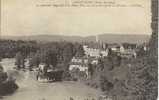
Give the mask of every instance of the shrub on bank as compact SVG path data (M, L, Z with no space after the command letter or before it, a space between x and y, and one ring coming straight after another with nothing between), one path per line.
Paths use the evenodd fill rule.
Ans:
M0 96L7 95L13 93L18 87L16 83L15 84L15 80L9 79L7 73L5 72L3 72L3 68L1 65L0 70Z
M1 96L10 94L14 92L18 87L16 83L13 81L8 81L0 83L0 94Z

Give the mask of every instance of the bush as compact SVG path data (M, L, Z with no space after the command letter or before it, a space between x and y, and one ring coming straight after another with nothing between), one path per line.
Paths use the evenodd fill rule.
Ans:
M102 76L100 78L100 86L102 91L108 91L112 89L114 85L112 84L114 83L109 82L106 77Z
M7 77L8 79L7 73L3 72L0 72L0 95L3 96L1 95L6 95L14 92L18 87L13 80L8 80Z
M7 73L3 72L0 72L0 83L2 83L7 80L8 76L7 77Z
M70 75L69 71L64 71L62 76L62 80L68 81L72 80L71 73Z
M3 83L0 83L0 95L2 96L3 95L7 95L12 93L18 88L17 84L13 81L7 81Z

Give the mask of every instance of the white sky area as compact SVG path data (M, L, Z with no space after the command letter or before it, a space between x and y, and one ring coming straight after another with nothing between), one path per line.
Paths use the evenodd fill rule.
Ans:
M108 8L110 7L86 8L72 7L68 8L42 7L36 7L36 4L41 1L39 0L1 0L1 31L1 35L9 35L13 36L20 35L35 35L44 34L53 35L57 34L64 35L75 35L84 36L101 34L105 33L122 34L151 34L151 7L150 0L114 0L118 3L124 4L140 4L143 6L141 7L114 7Z

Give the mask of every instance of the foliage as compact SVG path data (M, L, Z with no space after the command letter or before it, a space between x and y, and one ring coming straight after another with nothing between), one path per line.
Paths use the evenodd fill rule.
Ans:
M51 66L56 67L57 61L57 56L55 52L54 52L50 49L45 49L42 54L41 59L41 61L49 66L49 65L53 65Z
M157 70L158 63L157 60L157 39L153 34L149 44L149 48L150 48L148 52L143 52L145 53L141 56L136 58L128 59L122 59L117 55L110 51L108 57L106 58L99 59L99 62L97 66L96 67L95 73L93 73L93 78L86 83L92 86L98 85L106 94L107 95L111 95L113 98L113 100L156 100L157 96L158 81Z
M110 82L109 82L107 78L103 76L100 76L100 82L101 90L104 91L108 91L112 89L113 88L113 84Z
M88 72L91 78L93 75L95 70L93 65L90 63L88 63Z
M7 40L0 40L0 56L3 58L11 58L15 57L15 56L17 52L22 52L25 57L27 55L31 52L36 52L36 51L38 48L38 46L36 42L34 41L25 41L17 40L19 41Z
M0 83L2 83L7 80L8 76L7 78L7 73L3 72L0 72Z
M8 81L4 83L0 83L0 96L5 95L11 94L12 93L18 88L17 84L13 81Z
M40 63L41 60L39 59L41 59L40 54L40 52L38 51L35 53L30 53L29 58L29 67L35 66L38 67Z
M15 61L16 59L15 64L16 66L17 64L17 68L25 67L24 66L24 61L25 63L24 58L24 57L21 52L18 52L15 57Z
M76 56L74 55L81 57L84 55L84 51L82 45L79 43L72 43L64 41L65 42L49 42L45 43L33 41L24 41L20 40L16 41L12 40L0 40L0 56L3 58L11 58L15 57L16 59L15 65L16 64L18 68L22 67L26 67L24 65L26 57L27 58L29 58L29 62L30 68L34 66L38 67L40 63L45 63L49 66L50 65L53 67L55 67L60 63L64 65L65 69L67 69L69 63L73 56Z
M13 80L9 80L8 77L7 73L2 70L1 69L0 74L0 96L9 94L15 91L18 87ZM0 64L1 68L2 69L3 69L3 68Z
M76 54L74 54L78 57L83 57L84 56L84 52L83 47L81 44L76 43L75 46L75 50Z
M65 45L64 46L62 54L63 54L63 59L65 63L71 62L70 61L74 55L73 45L70 43L69 43Z

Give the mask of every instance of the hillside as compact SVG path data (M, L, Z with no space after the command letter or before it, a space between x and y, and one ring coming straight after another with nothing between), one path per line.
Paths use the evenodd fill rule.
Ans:
M77 36L70 36L54 35L35 35L31 36L24 36L26 37L22 36L2 36L1 39L5 39L20 40L34 40L43 42L58 41L62 41L77 42L89 42L94 41L95 43L95 36L89 36L85 37ZM142 43L149 40L150 36L148 35L128 35L124 34L126 35L112 34L103 34L99 35L99 40L104 42L111 43L121 43L125 42L132 43Z

